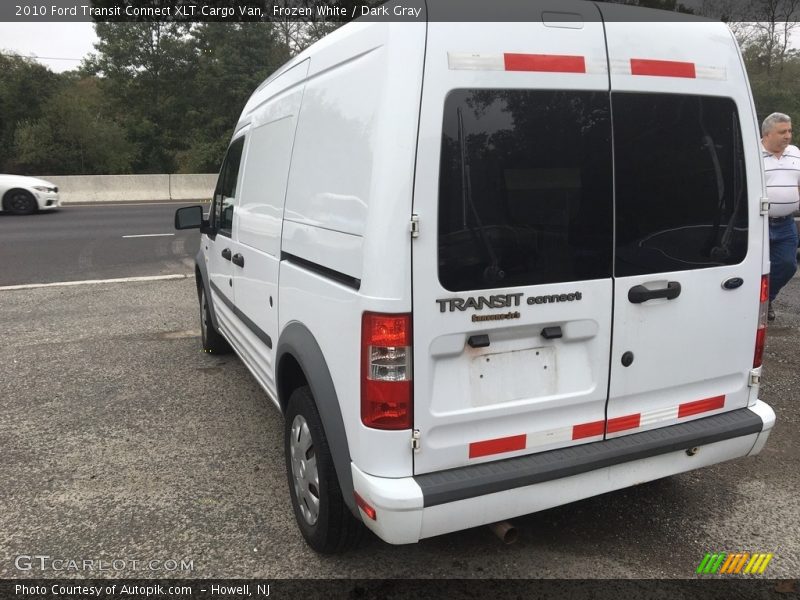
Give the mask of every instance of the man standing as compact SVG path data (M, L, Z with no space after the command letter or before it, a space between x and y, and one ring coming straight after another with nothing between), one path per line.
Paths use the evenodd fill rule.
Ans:
M794 222L793 213L798 210L800 198L800 149L790 144L792 135L791 119L787 115L775 112L769 115L762 123L762 151L764 163L766 190L770 205L769 221L770 258L771 264L768 315L770 322L776 318L772 303L780 290L793 276L797 269L798 232Z

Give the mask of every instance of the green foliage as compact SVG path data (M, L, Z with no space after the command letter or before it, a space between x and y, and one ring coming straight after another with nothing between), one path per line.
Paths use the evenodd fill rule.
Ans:
M216 172L246 99L259 84L291 56L278 28L269 23L187 22L166 23L134 22L126 23L96 23L96 53L76 72L57 75L38 63L21 58L0 56L0 170L25 173L59 174ZM302 42L310 42L310 33Z
M195 172L215 172L241 110L252 91L273 71L289 58L286 45L278 41L275 28L266 23L155 23L138 23L98 23L95 28L100 41L96 46L98 54L85 65L86 70L100 78L101 87L116 120L120 122L136 149L132 167L136 173Z
M21 122L15 132L14 144L15 154L13 161L17 171L45 174L109 174L130 172L133 149L120 125L102 116L104 111L104 99L95 79L80 79L65 85L47 101L39 118Z
M8 171L12 169L14 157L12 147L18 125L24 120L38 119L41 115L42 108L50 96L60 88L60 78L44 66L32 60L19 57L0 54L0 171Z
M195 52L189 36L192 25L184 23L143 22L139 23L96 23L96 31L99 41L96 45L97 53L85 66L87 71L99 77L100 87L115 120L122 124L136 150L132 167L136 173L163 173L174 172L176 167L175 154L184 141L181 131L186 124L185 115L191 101L191 90L196 74Z
M192 41L197 54L195 67L194 92L191 104L186 110L186 133L181 150L176 155L179 172L216 172L240 113L249 96L258 85L288 59L289 54L286 45L278 41L277 31L272 27L262 23L205 23L193 29Z
M781 39L776 40L774 35L769 35L766 30L757 30L742 42L742 52L752 91L759 123L772 112L786 113L796 121L800 121L800 57L797 51L791 48L791 44Z

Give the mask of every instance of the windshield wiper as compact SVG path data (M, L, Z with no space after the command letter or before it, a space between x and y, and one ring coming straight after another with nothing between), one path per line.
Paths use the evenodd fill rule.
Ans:
M463 226L469 229L473 235L481 244L487 256L490 265L484 269L483 276L485 283L497 283L505 278L505 272L499 267L499 259L486 234L484 227L474 203L472 195L469 159L464 131L462 110L459 106L457 110L459 143L460 149L460 160L462 184L462 216ZM468 225L467 206L468 206L477 226Z

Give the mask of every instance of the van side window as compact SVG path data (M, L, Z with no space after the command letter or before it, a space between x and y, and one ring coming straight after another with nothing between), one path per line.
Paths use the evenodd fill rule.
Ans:
M611 93L614 122L615 169L617 221L615 276L626 276L684 270L736 264L744 260L747 251L748 219L744 161L738 114L733 100L727 98L661 94Z
M613 231L611 127L608 93L577 91L483 90L453 90L445 100L439 191L438 238L438 274L443 288L456 291L610 278L612 269Z
M233 213L237 188L237 183L244 142L244 136L233 142L228 149L218 180L214 195L211 213L213 217L213 225L217 232L227 236L231 236Z

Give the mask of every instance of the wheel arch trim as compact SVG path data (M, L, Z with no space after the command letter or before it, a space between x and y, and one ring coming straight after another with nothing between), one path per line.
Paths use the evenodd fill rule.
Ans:
M344 502L353 514L360 519L353 495L354 490L349 447L340 406L333 381L322 351L312 333L300 322L292 322L283 330L278 341L275 361L277 386L280 405L284 414L292 389L286 389L284 361L292 357L302 371L306 382L309 386L323 426Z
M200 290L201 285L205 293L206 301L210 314L213 326L215 330L219 331L219 325L212 299L207 268L202 249L197 252L195 260L196 269L195 274L198 297L199 302Z

